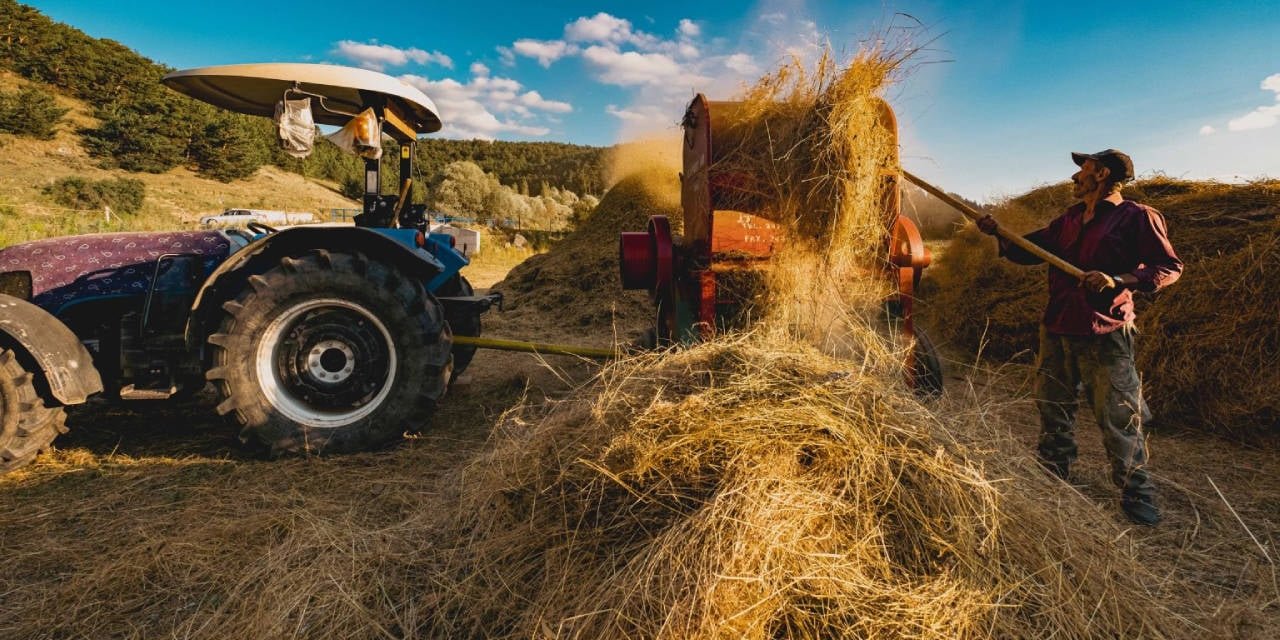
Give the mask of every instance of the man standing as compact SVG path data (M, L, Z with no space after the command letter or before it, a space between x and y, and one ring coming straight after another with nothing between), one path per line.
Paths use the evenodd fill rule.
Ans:
M1147 460L1143 423L1151 417L1141 395L1141 385L1134 361L1134 320L1133 291L1154 292L1178 280L1183 266L1169 241L1163 216L1153 208L1121 198L1121 185L1135 176L1129 156L1112 148L1094 154L1072 153L1072 160L1081 168L1072 176L1073 196L1082 200L1046 226L1025 238L1086 271L1081 281L1051 266L1048 273L1049 299L1040 330L1036 400L1042 425L1038 449L1039 462L1048 470L1064 480L1078 453L1073 434L1080 385L1091 403L1111 465L1113 482L1122 490L1121 508L1132 522L1152 526L1161 519L1145 464ZM1000 237L1000 255L1018 264L1038 264L1042 260ZM989 215L977 224L984 233L997 234L999 225Z

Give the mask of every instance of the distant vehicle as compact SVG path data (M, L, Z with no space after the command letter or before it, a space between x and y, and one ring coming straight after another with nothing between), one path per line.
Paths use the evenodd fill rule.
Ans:
M253 222L270 225L280 225L303 224L317 222L314 214L307 212L292 212L269 210L247 209L236 209L226 209L222 214L200 217L200 225L206 227L229 226L241 226Z

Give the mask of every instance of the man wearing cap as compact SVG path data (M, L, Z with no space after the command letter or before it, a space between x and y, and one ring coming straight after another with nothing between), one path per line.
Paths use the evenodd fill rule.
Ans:
M1072 177L1073 196L1081 200L1044 227L1024 237L1085 271L1081 281L1051 266L1048 273L1049 299L1040 330L1036 400L1042 423L1037 458L1048 471L1065 480L1077 453L1073 432L1080 385L1091 403L1112 468L1112 480L1122 491L1121 508L1133 523L1155 526L1160 520L1151 479L1144 468L1147 458L1143 425L1151 417L1141 394L1141 384L1134 360L1134 291L1155 292L1179 279L1183 266L1168 239L1164 217L1153 208L1121 198L1121 185L1135 176L1129 156L1112 148L1093 154L1071 153L1078 170ZM1018 264L1033 265L1043 260L1000 237L1000 255ZM988 215L977 224L984 233L998 234L998 224Z

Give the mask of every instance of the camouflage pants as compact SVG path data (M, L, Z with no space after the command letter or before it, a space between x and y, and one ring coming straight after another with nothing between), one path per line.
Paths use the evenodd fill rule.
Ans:
M1080 385L1092 407L1112 469L1111 480L1127 493L1148 494L1153 493L1153 486L1144 467L1147 457L1143 424L1151 418L1141 393L1141 384L1134 361L1132 330L1121 330L1099 336L1067 336L1051 334L1042 325L1038 361L1039 375L1036 398L1042 424L1038 453L1041 462L1064 473L1078 455L1073 432Z

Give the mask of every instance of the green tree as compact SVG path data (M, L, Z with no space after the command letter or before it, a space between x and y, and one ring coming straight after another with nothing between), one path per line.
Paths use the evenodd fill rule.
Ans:
M203 131L192 139L188 150L190 156L201 172L221 181L226 182L250 176L264 163L268 156L268 152L262 130L244 117L231 114L220 114L203 127Z
M97 114L101 121L99 127L83 131L84 142L90 153L101 160L104 165L117 167L132 171L160 173L183 163L194 132L204 128L204 119L186 108L194 101L179 102L177 94L171 96L156 86L134 97L130 102L102 108Z
M16 92L10 93L0 93L0 131L18 135L46 139L52 138L59 123L68 110L58 105L53 95L33 85L27 85Z
M458 161L445 166L438 187L434 192L434 205L436 209L454 215L493 219L485 213L485 204L490 193L499 188L500 184L497 179L486 173L477 164L467 161Z

